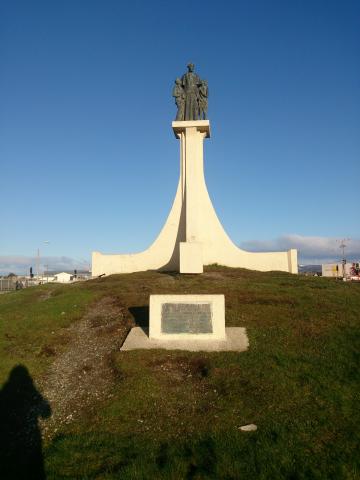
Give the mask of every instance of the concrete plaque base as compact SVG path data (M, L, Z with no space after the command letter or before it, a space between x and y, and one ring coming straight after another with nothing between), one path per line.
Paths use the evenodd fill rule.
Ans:
M245 328L239 327L226 327L226 338L223 340L200 340L194 339L188 340L184 339L180 340L160 339L150 339L147 330L140 327L133 327L129 333L120 351L126 351L144 349L159 349L172 350L195 351L235 351L240 352L245 351L249 348L249 343Z
M121 349L123 351L142 349L155 349L201 351L244 351L248 349L249 343L245 328L239 327L229 327L225 329L225 300L224 295L189 294L181 295L150 295L149 328L135 327L131 329Z

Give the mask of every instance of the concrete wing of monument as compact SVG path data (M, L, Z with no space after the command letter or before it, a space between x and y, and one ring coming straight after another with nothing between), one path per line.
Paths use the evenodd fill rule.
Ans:
M172 127L176 137L180 140L180 176L176 194L172 207L166 222L159 235L152 245L143 252L131 254L103 254L99 252L92 252L92 275L95 276L151 270L166 271L174 271L182 273L202 273L204 265L217 264L230 267L244 268L262 271L278 270L297 274L297 249L280 252L248 252L239 248L234 244L226 233L217 216L207 190L204 174L203 143L205 138L210 138L210 120L196 120L194 121L172 121Z

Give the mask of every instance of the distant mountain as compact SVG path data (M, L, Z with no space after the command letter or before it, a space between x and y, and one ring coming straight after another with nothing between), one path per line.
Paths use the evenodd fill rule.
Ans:
M323 266L315 264L317 265L299 265L298 269L299 273L316 273L321 274L322 270L322 267Z

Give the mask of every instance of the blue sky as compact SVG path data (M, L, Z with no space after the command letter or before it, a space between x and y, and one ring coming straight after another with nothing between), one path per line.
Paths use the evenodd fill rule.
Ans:
M253 250L301 245L300 258L304 262L340 256L337 239L350 238L348 253L360 258L359 195L360 165L360 3L356 1L264 1L256 0L192 2L146 1L13 1L0 4L0 119L1 199L0 272L29 264L39 247L45 262L84 265L94 250L110 253L136 252L146 248L156 237L170 210L178 181L179 147L170 127L176 111L171 94L174 79L185 72L188 61L194 62L199 75L209 81L209 111L213 137L205 145L205 172L208 189L221 222L235 243Z

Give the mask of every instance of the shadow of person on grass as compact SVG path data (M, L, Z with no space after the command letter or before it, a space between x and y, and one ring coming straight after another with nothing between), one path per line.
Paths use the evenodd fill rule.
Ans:
M49 404L41 395L36 388L26 366L18 365L11 370L8 380L0 391L0 480L46 480L44 468L41 433L38 422L39 417L48 418L51 414L51 409Z

